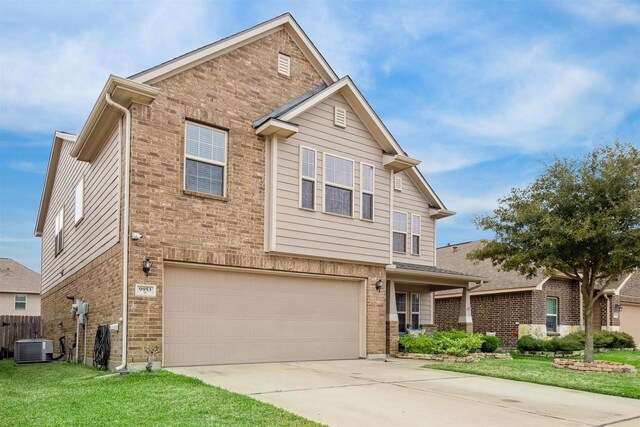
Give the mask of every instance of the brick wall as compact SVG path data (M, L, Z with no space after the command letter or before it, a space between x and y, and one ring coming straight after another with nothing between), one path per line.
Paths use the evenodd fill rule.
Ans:
M480 333L495 332L501 342L501 347L508 348L516 347L517 337L513 333L517 328L516 322L527 324L531 323L532 292L527 292L483 295L471 295L471 306L473 321L473 330ZM435 323L439 331L454 328L458 328L458 321L460 302L460 297L456 298L435 299Z
M170 260L266 269L342 275L367 278L367 353L385 353L385 292L376 292L373 285L379 279L385 280L385 267L274 256L264 253L265 152L263 138L256 136L251 124L256 119L322 83L320 77L286 33L280 31L155 84L161 93L150 107L132 106L132 121L131 230L141 232L146 238L132 243L130 251L130 362L146 361L145 347L161 346L162 328L162 306L163 260ZM228 130L227 198L218 198L186 194L183 190L184 134L186 118ZM276 62L278 51L291 55L291 78L277 76ZM157 285L157 297L153 299L138 298L133 295L134 283L148 283ZM144 275L140 266L147 256L155 263L149 278Z
M562 280L550 279L543 285L542 291L533 291L533 324L546 324L546 297L554 297L558 298L558 325L580 325L580 296L578 282Z
M66 279L47 293L42 296L42 313L43 337L54 340L54 352L60 352L58 337L65 335L67 352L72 352L76 323L75 317L70 314L72 302L65 297L71 295L84 299L89 305L89 309L87 329L87 357L90 364L93 358L93 348L96 331L99 324L109 324L118 323L122 313L122 246L118 244ZM120 365L121 351L121 334L111 332L111 344L110 367ZM81 326L79 340L79 356L81 361L84 347L82 330Z

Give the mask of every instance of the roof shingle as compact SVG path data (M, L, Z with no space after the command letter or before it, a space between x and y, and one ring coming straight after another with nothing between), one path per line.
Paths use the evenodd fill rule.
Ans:
M0 292L14 292L35 293L39 294L41 290L41 276L37 273L33 271L13 260L8 258L0 258Z

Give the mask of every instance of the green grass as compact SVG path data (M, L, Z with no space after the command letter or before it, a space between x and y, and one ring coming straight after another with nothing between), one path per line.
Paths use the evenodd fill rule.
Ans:
M106 374L88 367L65 363L34 364L16 366L11 359L0 361L0 418L2 426L23 426L30 425L47 426L70 425L138 426L193 425L313 426L317 424L272 406L247 397L205 384L198 380L162 371L112 376L100 378Z
M474 374L527 382L549 385L604 394L635 398L640 400L640 374L624 374L580 372L551 368L552 358L514 355L513 360L483 359L475 363L441 364L431 364L424 366L433 369ZM595 359L620 362L632 365L640 372L640 351L614 351L616 352L598 353Z

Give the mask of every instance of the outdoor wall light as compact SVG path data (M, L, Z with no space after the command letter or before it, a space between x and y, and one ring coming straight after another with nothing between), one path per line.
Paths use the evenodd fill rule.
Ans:
M151 260L148 258L147 258L143 261L143 265L142 269L146 276L149 276L149 272L151 271L152 265L153 264Z
M615 312L619 312L622 311L622 307L621 304L614 304L614 307L613 308Z
M383 288L384 283L383 281L379 279L375 284L375 289L379 292L381 292L382 286Z

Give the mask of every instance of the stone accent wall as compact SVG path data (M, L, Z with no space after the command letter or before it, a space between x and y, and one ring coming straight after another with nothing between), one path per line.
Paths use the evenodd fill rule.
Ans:
M251 124L256 119L300 95L322 84L322 79L284 31L280 31L157 83L161 93L150 107L134 105L132 109L132 135L131 230L141 232L146 237L132 243L130 253L130 346L129 361L146 362L145 348L161 346L162 328L163 261L167 260L274 270L343 275L368 279L366 299L367 354L382 354L386 353L386 291L376 292L373 284L379 279L386 280L384 267L269 255L264 252L265 150L263 138L256 136ZM185 119L228 130L227 193L226 198L186 193L183 189ZM134 283L147 283L157 285L157 297L149 299L138 298L133 295ZM276 69L278 51L291 56L291 78L279 76ZM154 264L151 274L146 278L140 265L147 256Z
M532 292L526 292L514 293L479 295L471 295L471 304L473 323L473 331L481 333L495 332L501 343L502 348L514 348L518 338L513 332L519 329L517 323L524 324L531 324ZM439 331L454 328L459 328L458 322L460 302L460 297L435 299L435 323Z
M118 323L122 315L122 245L118 244L69 277L42 296L42 313L43 337L53 340L55 353L60 352L58 338L65 334L67 353L73 352L72 348L76 329L76 318L70 314L72 302L65 297L70 294L83 299L89 304L89 309L87 329L87 355L88 363L92 363L94 341L98 325ZM111 369L121 363L121 329L119 333L111 332L111 352L109 362ZM81 361L84 348L82 326L78 337L79 353L79 358Z

